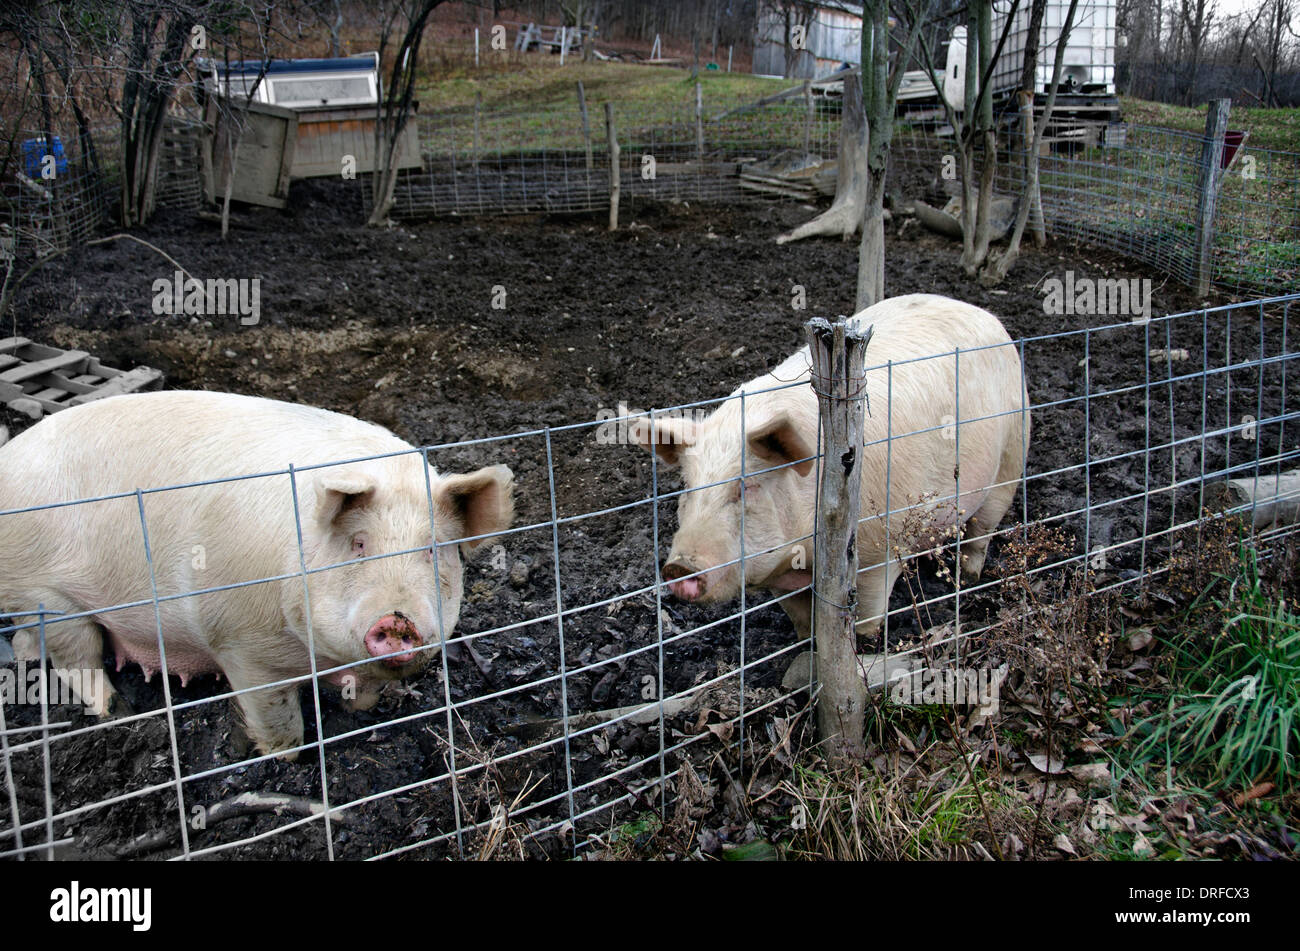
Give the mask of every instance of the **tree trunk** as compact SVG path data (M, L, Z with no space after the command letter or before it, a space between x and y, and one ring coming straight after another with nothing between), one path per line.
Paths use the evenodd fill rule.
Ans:
M775 240L781 244L813 236L830 235L847 240L861 227L865 213L868 181L867 168L867 132L863 110L861 83L856 75L845 78L838 159L836 192L831 208Z
M1004 279L1017 260L1024 231L1032 210L1037 212L1038 222L1042 222L1041 197L1039 186L1039 152L1044 131L1050 122L1063 69L1065 47L1073 25L1079 0L1071 0L1061 31L1055 52L1051 85L1042 121L1034 128L1032 113L1033 96L1030 92L1026 106L1025 93L1022 89L1022 117L1028 111L1028 123L1026 127L1027 153L1026 183L1007 248L989 262L981 276L981 283L987 286L996 285Z

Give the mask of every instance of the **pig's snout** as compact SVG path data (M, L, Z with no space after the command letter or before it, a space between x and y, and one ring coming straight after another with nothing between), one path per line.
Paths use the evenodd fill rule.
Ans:
M704 575L696 575L697 570L681 561L670 561L663 566L662 574L674 595L681 599L689 602L697 600L704 594L706 586ZM684 577L689 575L695 575L695 577Z
M412 651L423 645L423 640L413 622L402 614L396 612L382 618L371 627L364 639L365 646L372 657L383 658L383 665L391 667L400 667L412 662L416 656Z

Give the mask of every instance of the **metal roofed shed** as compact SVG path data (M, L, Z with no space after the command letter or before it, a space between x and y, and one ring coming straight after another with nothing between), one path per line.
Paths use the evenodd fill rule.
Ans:
M378 103L380 90L378 53L372 52L349 57L269 61L262 81L253 92L254 101L298 110L316 107L373 106ZM200 62L210 89L223 96L236 95L246 98L263 67L263 61L240 61L228 63L210 60Z
M212 132L205 153L205 190L210 201L224 194L224 151L221 100L232 97L247 100L252 92L248 123L238 152L232 196L240 200L283 208L289 179L337 176L345 172L345 157L351 157L347 169L357 175L376 171L375 122L383 91L377 52L342 58L224 62L200 60L207 98L205 120ZM402 132L397 159L397 168L422 168L417 126L410 120Z

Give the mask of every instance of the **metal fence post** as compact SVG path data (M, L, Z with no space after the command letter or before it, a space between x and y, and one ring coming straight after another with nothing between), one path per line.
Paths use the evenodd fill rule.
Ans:
M841 317L834 325L818 317L807 324L812 366L812 384L817 395L822 435L818 504L820 523L815 528L813 626L820 693L817 703L819 731L830 760L859 761L866 755L863 741L866 688L858 668L855 639L857 607L856 581L858 565L857 532L860 506L865 384L864 360L871 329L855 330Z
M1214 219L1221 176L1219 170L1221 165L1231 99L1210 100L1207 115L1205 137L1202 146L1198 179L1198 197L1192 283L1196 294L1208 294L1213 272Z

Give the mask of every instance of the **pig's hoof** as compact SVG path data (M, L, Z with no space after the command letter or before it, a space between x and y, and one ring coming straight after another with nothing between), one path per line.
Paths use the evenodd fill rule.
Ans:
M103 710L100 715L106 719L117 719L132 716L135 712L126 699L119 694L115 693L106 699Z
M355 689L355 694L345 694L340 702L346 711L353 712L370 710L376 705L380 697L380 691L377 687L368 686Z

